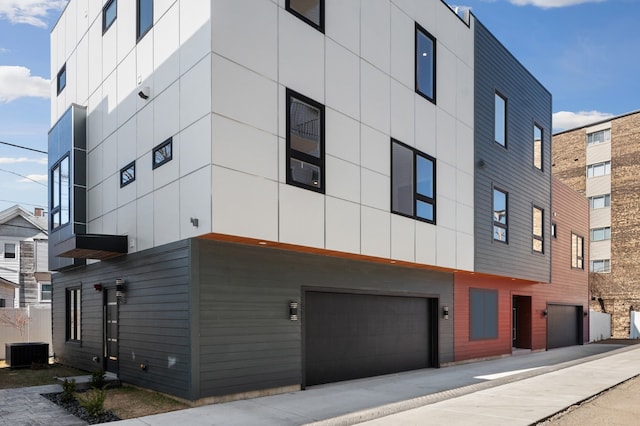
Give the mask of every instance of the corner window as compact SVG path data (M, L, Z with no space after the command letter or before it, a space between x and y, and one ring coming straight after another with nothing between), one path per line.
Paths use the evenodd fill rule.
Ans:
M285 6L287 11L293 14L321 32L324 32L324 0L286 0Z
M498 338L498 290L476 289L470 289L470 300L469 304L470 314L470 340L494 339Z
M611 141L611 131L612 130L608 129L603 130L587 134L587 145L593 145L597 144Z
M608 227L603 227L601 228L595 228L590 230L590 240L593 241L597 241L610 240L611 236L610 233L612 228Z
M50 213L51 229L54 230L59 227L69 223L70 213L70 192L69 155L67 154L57 163L51 168L51 200L52 200Z
M544 210L538 207L534 206L532 210L533 219L532 230L532 247L534 252L543 253L544 240L543 233L544 225L543 227L544 219Z
M436 81L436 42L434 37L429 34L426 30L416 23L415 28L415 91L430 101L435 103Z
M611 161L604 162L590 165L587 166L587 178L609 175L611 174Z
M507 108L507 99L497 92L495 93L494 122L494 138L495 142L506 148L506 138Z
M592 209L598 209L608 207L610 207L610 194L606 194L604 195L589 197L589 202L591 210Z
M137 40L139 41L151 28L153 24L153 0L137 0Z
M81 291L78 287L74 289L67 289L66 294L66 341L81 341Z
M286 119L287 133L286 137L287 149L287 184L323 193L325 192L324 180L324 106L310 99L291 90L287 89L287 102Z
M51 302L52 284L50 283L40 283L39 301L42 302Z
M103 8L102 15L103 35L107 31L116 19L117 17L117 0L109 0Z
M135 181L135 161L130 163L124 167L120 171L120 186L121 188Z
M493 240L508 243L507 237L508 225L507 221L508 209L507 201L508 197L507 193L494 187L493 192Z
M434 158L397 141L391 140L391 186L392 212L434 224L436 220L436 201L435 190L436 162Z
M542 171L543 167L543 130L538 125L534 125L533 132L533 146L534 150L533 157L533 166Z
M59 95L63 90L66 86L66 62L59 71L57 75L57 94Z
M165 141L159 145L154 148L152 154L152 162L153 160L152 168L154 169L172 160L172 138L170 138Z
M15 259L16 257L16 244L14 243L5 243L4 246L4 258L7 259Z
M599 273L610 273L611 271L611 266L610 259L602 259L600 260L592 260L590 263L590 272Z
M584 241L583 237L577 235L572 233L571 238L572 243L571 248L571 267L577 269L584 269L583 261L584 255Z

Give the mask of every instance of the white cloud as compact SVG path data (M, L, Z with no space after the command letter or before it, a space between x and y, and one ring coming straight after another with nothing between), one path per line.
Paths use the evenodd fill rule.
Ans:
M45 165L47 164L47 158L41 158L37 159L22 157L17 158L15 157L0 157L0 165L9 164L29 163L33 163Z
M48 99L50 96L50 80L35 76L31 76L31 72L28 68L20 66L0 66L0 103L7 103L12 101L21 97L38 97Z
M45 19L50 11L57 11L62 10L65 6L68 0L0 0L0 19L5 19L12 23L21 23L43 28L48 28Z
M560 111L553 114L552 119L554 131L558 131L580 127L593 123L611 118L615 115L596 111L582 111L578 112Z
M520 6L525 6L530 5L546 9L551 8L556 8L572 6L587 3L597 3L606 1L608 0L509 0L512 4Z
M47 182L48 176L45 174L29 174L31 175L26 175L26 177L18 180L18 182L28 183L37 182Z
M9 51L8 49L0 47L0 54L8 53Z

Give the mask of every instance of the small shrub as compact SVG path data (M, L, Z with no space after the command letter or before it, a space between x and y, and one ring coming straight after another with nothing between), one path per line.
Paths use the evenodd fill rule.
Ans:
M76 386L76 383L75 379L70 379L72 380L65 379L62 384L63 391L61 395L61 400L64 402L69 402L73 400L74 398L74 394Z
M93 417L97 417L104 412L104 404L106 397L106 391L102 389L93 388L82 394L78 394L78 401L82 407L86 410L87 414Z
M98 389L102 389L104 388L106 384L105 379L105 375L104 371L101 369L92 373L90 381L90 386L93 388Z

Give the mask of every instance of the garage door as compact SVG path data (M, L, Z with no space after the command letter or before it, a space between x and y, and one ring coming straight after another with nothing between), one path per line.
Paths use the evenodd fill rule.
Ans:
M436 312L437 300L425 298L319 292L307 291L305 295L304 322L305 344L305 385L311 385L360 378L428 367L434 364L434 354L437 345L432 341L435 334L432 329L435 323L430 314Z
M582 306L560 305L548 305L547 312L548 312L547 323L547 348L550 349L581 344L582 326Z

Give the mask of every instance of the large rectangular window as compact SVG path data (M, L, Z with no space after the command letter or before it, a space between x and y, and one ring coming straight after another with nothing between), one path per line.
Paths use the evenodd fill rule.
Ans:
M604 162L590 165L587 166L587 178L602 176L611 174L611 161Z
M599 273L610 273L611 271L611 264L610 259L601 259L599 260L592 260L590 263L590 272Z
M78 287L73 289L67 289L66 294L66 341L81 341L81 291Z
M14 243L5 243L4 246L4 258L7 259L15 259L16 257L16 244Z
M310 99L291 90L287 89L287 103L286 118L287 134L286 138L287 148L287 183L296 186L318 192L324 193L325 189L324 184L325 180L324 171L324 106Z
M137 40L139 40L150 30L153 25L153 0L137 0Z
M415 29L415 91L430 101L435 103L436 99L436 39L416 22Z
M603 227L601 228L597 228L591 229L590 234L590 240L593 241L598 241L609 240L611 237L610 233L612 228L608 227Z
M589 197L589 202L591 210L592 209L598 209L608 207L610 207L610 194L606 194L604 195Z
M593 145L597 144L611 141L611 131L612 130L608 129L603 130L587 134L587 145Z
M507 220L508 214L508 193L494 187L493 192L493 238L494 240L506 243L508 242L507 238L508 224Z
M52 200L50 213L51 227L52 230L69 223L70 215L70 194L69 155L67 154L57 163L51 168L51 200Z
M66 86L66 62L59 71L57 75L57 94L59 95L63 90Z
M544 232L543 234L544 226L544 210L538 207L533 206L532 213L533 220L532 227L532 247L535 252L543 253L544 241Z
M494 138L495 142L505 147L507 143L507 99L497 92L496 91L494 98Z
M293 14L315 28L324 33L324 0L286 0L285 6L286 10Z
M584 269L583 258L584 260L584 238L572 233L571 238L572 245L571 246L571 267L578 269Z
M498 338L498 291L486 289L470 289L470 300L469 304L470 314L470 340L493 339Z
M436 198L435 193L436 159L397 141L391 140L391 186L392 212L431 223L436 223Z
M533 146L534 150L533 157L533 166L542 171L543 167L543 132L542 128L537 125L534 125L533 132Z

